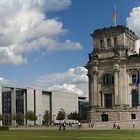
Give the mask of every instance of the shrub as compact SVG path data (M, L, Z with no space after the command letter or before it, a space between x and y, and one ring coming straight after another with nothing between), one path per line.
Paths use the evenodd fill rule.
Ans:
M9 130L9 127L5 126L0 126L0 130Z

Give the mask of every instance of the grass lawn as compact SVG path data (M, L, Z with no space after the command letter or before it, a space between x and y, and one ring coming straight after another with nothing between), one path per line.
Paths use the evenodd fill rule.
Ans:
M140 130L104 130L87 130L89 131L81 130L68 130L64 131L48 130L33 130L35 131L27 130L11 130L9 131L0 131L0 140L140 140Z

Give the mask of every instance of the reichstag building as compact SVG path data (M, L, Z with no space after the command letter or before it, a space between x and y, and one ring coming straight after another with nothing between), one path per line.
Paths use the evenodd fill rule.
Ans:
M89 86L89 100L90 104L89 119L91 121L105 121L134 120L132 119L139 120L140 118L140 83L139 85L140 77L140 51L136 54L135 47L135 43L138 38L132 30L125 26L119 25L120 26L115 26L107 28L99 29L95 30L91 35L93 39L93 51L89 55L89 60L86 66L88 70Z

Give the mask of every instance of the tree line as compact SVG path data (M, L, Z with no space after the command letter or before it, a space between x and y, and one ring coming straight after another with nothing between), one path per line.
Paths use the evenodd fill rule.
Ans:
M27 115L25 115L21 113L17 113L12 115L12 116L8 114L0 114L0 121L2 121L3 123L3 125L5 125L4 122L5 120L10 120L8 121L15 120L17 125L24 125L24 119L26 119L28 121L33 121L35 125L35 123L38 117L40 117L42 118L46 125L47 124L53 123L51 122L55 120L52 120L52 116L50 112L50 111L47 110L43 113L45 114L41 117L41 116L36 116L34 112L33 111L29 111L25 114ZM80 120L80 116L79 113L75 112L77 111L73 112L72 112L68 114L67 115L63 109L60 109L60 110L57 115L56 118L58 120L62 120L66 119L73 120ZM41 123L42 125L42 122Z

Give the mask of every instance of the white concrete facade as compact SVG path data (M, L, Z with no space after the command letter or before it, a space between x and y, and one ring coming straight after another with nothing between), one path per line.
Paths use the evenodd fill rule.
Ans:
M10 87L0 86L0 114L5 114L9 117L8 118L15 114L21 113L26 116L26 115L28 111L32 111L37 117L37 119L34 123L34 121L26 121L28 120L24 119L24 125L29 125L27 124L35 125L33 124L42 125L43 121L43 117L46 110L47 110L51 113L53 121L55 118L52 116L57 116L57 115L61 108L63 108L64 109L66 113L70 113L76 111L78 112L78 96L77 94L69 93L53 92L30 88L26 88L26 89ZM5 119L4 124L5 125L16 125L16 121L14 120L10 122L8 121L11 119Z
M62 109L64 110L66 114L68 114L72 112L75 112L75 110L78 114L78 95L73 93L59 92L52 92L52 113L53 119L56 119L58 112Z

